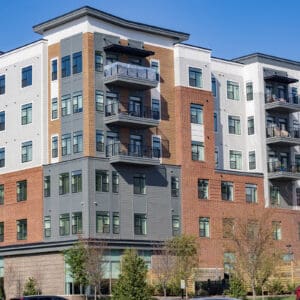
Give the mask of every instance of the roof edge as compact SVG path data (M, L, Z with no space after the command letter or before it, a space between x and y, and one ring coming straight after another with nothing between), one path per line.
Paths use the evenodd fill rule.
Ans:
M42 34L49 30L72 21L85 16L89 16L106 21L106 22L122 26L128 28L168 37L175 40L176 42L180 42L184 41L188 39L190 35L187 33L172 30L142 23L132 21L118 17L113 15L91 7L89 6L85 6L41 23L33 26L33 30L37 33Z

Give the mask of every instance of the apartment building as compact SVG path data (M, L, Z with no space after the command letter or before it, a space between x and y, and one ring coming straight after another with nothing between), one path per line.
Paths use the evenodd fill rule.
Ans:
M0 55L0 274L9 295L18 296L25 281L29 276L38 278L41 291L46 294L69 294L75 292L61 251L72 245L79 237L104 241L107 246L105 257L107 279L117 279L120 269L120 258L124 249L134 246L144 258L151 270L152 245L182 233L197 235L201 249L199 260L202 271L196 281L223 278L226 269L224 257L229 255L223 245L227 238L224 234L224 225L240 218L247 219L271 209L274 213L274 237L282 249L293 252L293 261L298 261L300 240L299 188L300 172L298 121L299 102L297 92L300 62L259 54L253 54L230 61L212 57L211 50L186 44L189 34L126 20L90 7L84 7L34 26L33 30L42 36L41 40ZM300 271L295 268L292 275L300 277Z

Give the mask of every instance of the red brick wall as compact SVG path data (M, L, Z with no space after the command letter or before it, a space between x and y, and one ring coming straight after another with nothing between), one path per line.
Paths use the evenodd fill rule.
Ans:
M42 241L43 237L43 172L42 167L37 167L26 170L0 175L0 184L4 184L4 205L0 205L0 221L4 223L4 242L0 242L0 246L12 244L20 244L38 242ZM27 179L27 200L25 201L17 202L16 182ZM20 219L27 219L27 240L17 240L17 230L16 221Z

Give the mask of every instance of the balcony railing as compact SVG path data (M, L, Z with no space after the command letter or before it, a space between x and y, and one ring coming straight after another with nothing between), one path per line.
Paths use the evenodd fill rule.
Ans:
M115 62L115 63L104 66L104 77L105 83L109 83L113 84L114 83L118 85L122 85L126 84L126 86L133 85L137 88L152 88L157 86L158 82L157 77L157 73L154 69L146 67L130 64L119 62Z
M143 118L150 119L159 120L159 111L154 111L149 108L144 106L144 107L130 109L126 110L121 108L121 106L119 102L109 104L105 106L105 116L111 116L120 115L139 118Z
M279 161L268 162L268 168L269 178L274 179L284 178L291 179L300 179L300 165L296 164L290 164L282 163Z
M273 143L285 143L293 145L297 145L300 144L300 129L295 128L295 129L288 130L290 129L280 129L280 127L270 126L266 128L266 132L267 142L268 144Z
M297 95L288 97L281 98L283 97L278 97L275 95L271 96L266 96L265 99L265 103L275 103L273 102L286 103L299 104L299 99Z
M119 162L139 164L154 164L156 165L160 163L161 151L160 149L146 146L142 145L129 144L125 144L117 142L117 143L106 146L106 156L110 158L114 162Z
M265 99L265 109L268 110L278 110L282 111L295 112L300 111L300 102L298 98L298 96L295 96L280 98L274 95L272 96L266 96Z

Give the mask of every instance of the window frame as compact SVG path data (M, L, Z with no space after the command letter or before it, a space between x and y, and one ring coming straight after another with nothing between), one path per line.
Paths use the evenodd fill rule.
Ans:
M194 67L189 67L188 72L188 79L189 85L190 87L199 88L203 88L203 75L202 68Z
M221 181L221 199L224 201L234 201L234 183L231 181Z
M26 201L27 199L27 180L25 179L26 180L21 180L16 182L17 196L16 195L17 201L17 202Z
M21 107L21 125L25 125L33 123L32 122L32 103L26 103L28 104L23 104Z
M105 234L109 234L110 232L110 215L108 211L96 211L96 233ZM102 230L100 230L101 228L101 223L102 225Z
M140 235L144 236L147 235L147 214L137 213L135 213L134 216L134 234L136 235Z
M27 240L27 233L28 235L27 226L27 219L20 219L16 221L17 225L17 240Z
M144 174L135 174L133 177L133 194L138 195L145 195L146 193L146 175Z
M24 88L32 85L32 66L26 66L28 67L23 67L21 73L22 74L21 87Z
M210 217L199 217L199 237L202 238L210 238Z
M95 172L95 191L98 192L109 192L109 171L105 170L100 170L96 169Z
M227 99L238 101L240 100L240 84L237 82L229 80L227 80Z

